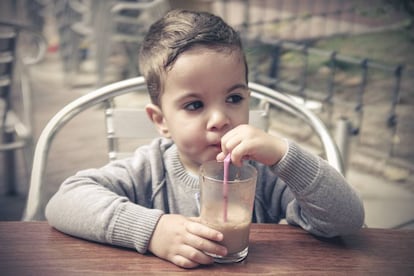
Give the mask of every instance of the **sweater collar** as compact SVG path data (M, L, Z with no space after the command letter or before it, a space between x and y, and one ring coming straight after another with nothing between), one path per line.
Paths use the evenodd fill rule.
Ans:
M168 151L166 155L166 162L170 164L170 168L169 173L172 177L178 180L180 184L181 184L187 188L193 190L199 190L199 180L198 175L194 175L194 174L187 171L183 165L180 159L179 155L178 150L175 144L168 150Z

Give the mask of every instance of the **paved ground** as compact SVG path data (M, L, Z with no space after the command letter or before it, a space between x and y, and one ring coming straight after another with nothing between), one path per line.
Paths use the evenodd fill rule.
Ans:
M349 181L360 193L366 207L366 222L369 227L389 228L399 226L406 228L414 228L414 187L410 170L405 166L399 166L396 160L384 160L376 157L375 152L371 154L354 151L347 177ZM77 169L102 165L108 161L105 153L106 143L104 136L104 125L102 121L102 109L96 108L81 115L69 123L62 132L58 134L54 142L50 155L46 177L49 195L53 194L59 184L68 176L74 173ZM92 68L86 68L73 83L73 87L64 86L66 77L62 73L62 67L57 53L49 53L44 62L33 67L31 71L32 80L35 130L35 138L39 135L41 130L52 116L61 108L72 100L93 89L94 75L90 74ZM27 177L24 168L20 166L18 172L18 188L21 196L13 197L1 196L0 201L0 220L15 220L20 218L27 190ZM0 185L1 194L4 194L4 185Z

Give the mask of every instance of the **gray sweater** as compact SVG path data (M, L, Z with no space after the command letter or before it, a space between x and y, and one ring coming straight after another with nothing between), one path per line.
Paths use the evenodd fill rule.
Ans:
M81 171L64 181L57 193L52 197L46 208L46 217L52 226L68 234L91 240L135 249L141 253L145 253L150 239L160 217L165 213L181 214L185 216L199 216L195 194L199 192L198 177L187 172L179 159L177 148L169 139L157 138L149 145L138 148L133 157L113 162L101 168ZM324 160L303 150L290 141L289 148L285 157L277 164L271 167L255 162L250 162L258 171L258 177L252 222L263 223L277 223L284 217L289 224L298 225L307 231L318 236L329 237L346 234L357 230L363 225L364 211L362 202L354 190L337 171Z

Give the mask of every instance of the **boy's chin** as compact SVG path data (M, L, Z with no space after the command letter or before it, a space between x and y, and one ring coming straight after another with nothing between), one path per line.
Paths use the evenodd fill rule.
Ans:
M204 156L201 158L199 158L199 163L200 165L204 163L209 161L216 160L216 157L218 153L212 153L214 154L209 154Z

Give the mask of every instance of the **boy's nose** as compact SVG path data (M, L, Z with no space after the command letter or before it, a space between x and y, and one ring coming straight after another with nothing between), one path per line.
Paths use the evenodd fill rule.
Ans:
M217 110L215 110L210 113L208 124L207 126L209 130L222 130L222 129L227 127L230 123L229 117L228 116L225 111Z

